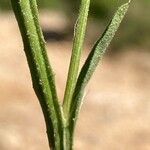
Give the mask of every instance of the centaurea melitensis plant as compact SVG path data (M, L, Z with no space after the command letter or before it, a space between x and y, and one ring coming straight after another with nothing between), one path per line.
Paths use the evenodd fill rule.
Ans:
M36 0L11 0L12 7L14 11L19 26L23 41L24 45L24 49L27 59L30 70L34 90L38 98L44 115L49 143L50 148L54 150L73 150L73 143L74 131L77 119L81 106L83 100L84 90L86 86L97 66L102 57L114 36L119 26L127 11L129 6L130 0L126 3L120 6L116 12L114 16L106 28L104 32L94 45L81 70L79 74L79 66L80 58L84 40L87 23L88 13L90 4L90 0L81 0L79 15L75 26L72 53L68 75L66 87L63 104L61 105L58 99L55 83L54 74L51 65L50 65L46 51L45 43L39 22L38 12Z

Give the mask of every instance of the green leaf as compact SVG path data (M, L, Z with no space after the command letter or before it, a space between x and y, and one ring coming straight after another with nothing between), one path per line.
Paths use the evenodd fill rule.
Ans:
M69 69L67 82L65 92L63 104L63 108L66 119L67 120L68 120L68 116L70 108L72 102L72 98L75 87L75 86L77 79L79 67L80 60L82 48L83 46L84 38L86 29L88 14L90 4L90 0L81 0L80 11L79 9L79 14L76 25L75 26L74 38L73 43L72 54L71 58L70 65Z
M102 35L95 44L90 53L85 63L82 68L78 78L76 86L72 100L72 104L70 110L70 130L73 132L75 125L80 109L81 106L84 93L84 90L97 66L102 57L113 38L118 28L126 13L128 9L130 1L127 3L126 3L119 7L115 14L113 18L110 22L106 29Z

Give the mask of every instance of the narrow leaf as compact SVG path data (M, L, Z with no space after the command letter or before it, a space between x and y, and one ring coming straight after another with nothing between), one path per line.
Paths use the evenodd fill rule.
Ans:
M76 83L78 74L80 60L82 48L83 46L84 38L86 29L88 14L90 4L90 0L81 0L81 2L79 14L75 28L73 44L72 53L70 64L68 75L68 77L65 92L63 106L64 113L66 118L68 119L68 116L70 108L72 102L72 98Z
M110 22L106 29L102 35L95 44L86 61L82 68L78 78L75 90L73 97L73 102L70 111L70 130L73 131L74 129L74 128L82 102L84 91L84 90L86 86L97 66L102 57L113 38L118 28L126 13L128 9L130 1L127 3L126 3L119 7L115 14L113 18Z

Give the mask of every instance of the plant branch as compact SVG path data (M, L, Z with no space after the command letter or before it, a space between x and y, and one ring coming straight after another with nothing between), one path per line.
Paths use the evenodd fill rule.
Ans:
M21 33L24 45L24 50L26 54L32 78L33 86L33 87L41 105L44 115L47 128L47 132L49 139L49 144L51 148L61 149L62 145L61 136L63 136L62 131L63 125L62 127L63 121L61 108L58 101L55 85L54 76L52 69L48 61L48 58L46 53L45 44L42 33L39 23L37 7L36 0L11 0L12 5Z

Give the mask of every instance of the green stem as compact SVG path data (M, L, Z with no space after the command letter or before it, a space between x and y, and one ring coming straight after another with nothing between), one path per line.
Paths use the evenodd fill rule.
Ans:
M24 50L26 54L31 74L32 77L33 87L41 105L45 119L47 130L48 137L49 141L49 144L51 148L57 150L61 150L63 146L62 137L63 139L63 114L60 106L58 100L55 85L54 77L53 72L50 65L49 66L48 58L46 53L45 44L43 37L38 20L38 14L36 0L11 0L12 5L21 33L24 45Z
M78 74L80 60L81 54L81 52L83 45L85 34L87 22L89 8L90 4L90 0L81 0L81 2L79 14L75 28L74 39L73 43L72 54L70 64L68 75L68 77L65 91L64 100L63 106L64 114L67 120L69 118L69 114L71 103L72 98L75 87Z

